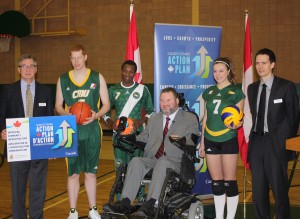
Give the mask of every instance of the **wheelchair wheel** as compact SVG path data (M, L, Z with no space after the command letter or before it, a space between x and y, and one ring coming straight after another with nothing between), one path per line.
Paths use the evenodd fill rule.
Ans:
M204 219L204 210L203 205L201 201L197 201L197 202L191 204L190 209L189 207L188 219Z

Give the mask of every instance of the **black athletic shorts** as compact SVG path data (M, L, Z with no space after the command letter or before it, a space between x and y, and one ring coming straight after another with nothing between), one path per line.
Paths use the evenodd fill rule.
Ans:
M208 140L205 138L204 137L205 149L205 153L208 154L237 154L239 153L239 149L237 137L236 137L224 142L215 142Z

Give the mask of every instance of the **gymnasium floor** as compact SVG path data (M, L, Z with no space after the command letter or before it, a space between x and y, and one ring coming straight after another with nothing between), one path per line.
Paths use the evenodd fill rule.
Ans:
M44 211L45 215L45 219L67 218L69 209L67 190L67 183L65 160L63 159L49 160L49 167L47 183L47 193ZM115 176L113 161L113 155L110 136L104 136L100 159L99 172L97 175L97 204L101 213L102 209L101 206L108 201L108 199L112 183L114 182ZM0 219L12 218L11 205L9 166L6 160L4 164L0 169L0 178L1 182L0 197ZM253 208L251 194L251 186L247 183L246 201L244 206L243 199L243 187L244 167L238 167L238 179L240 195L240 203L237 212L236 219L245 218L250 219L254 219L253 212ZM300 219L300 171L296 170L290 191L290 198L292 219ZM84 179L81 175L81 184L77 208L80 218L87 218L88 210L87 198L84 186ZM203 200L205 207L205 218L214 218L214 209L212 203L212 199ZM249 179L250 177L250 172L247 172ZM271 211L274 212L273 205ZM272 199L271 191L270 193L271 199ZM0 149L2 152L2 146Z

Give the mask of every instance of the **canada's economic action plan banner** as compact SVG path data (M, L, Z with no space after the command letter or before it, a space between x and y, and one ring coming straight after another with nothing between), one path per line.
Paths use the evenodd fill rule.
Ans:
M72 115L66 116L59 116L39 117L6 119L7 143L7 156L8 162L52 158L67 157L78 156L78 145L77 134L76 117Z
M201 124L204 114L204 106L202 96L203 91L209 87L215 84L212 68L214 59L219 58L220 50L222 27L184 25L168 24L155 24L154 45L154 94L155 108L158 113L159 109L159 98L161 90L167 87L172 87L176 89L178 93L184 94L186 106L197 114ZM203 195L211 193L211 183L206 164L204 164L202 168L196 171L196 184L193 191Z

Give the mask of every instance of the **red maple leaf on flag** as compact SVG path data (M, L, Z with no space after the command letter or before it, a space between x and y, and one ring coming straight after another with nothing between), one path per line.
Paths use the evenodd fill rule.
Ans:
M14 124L13 122L14 127L18 128L19 127L20 127L22 123L21 123L17 120Z

